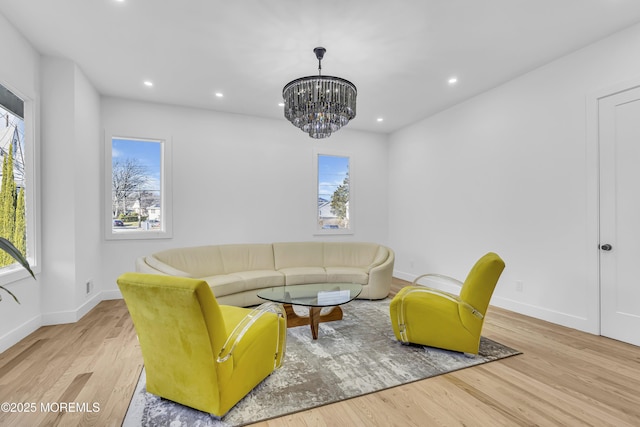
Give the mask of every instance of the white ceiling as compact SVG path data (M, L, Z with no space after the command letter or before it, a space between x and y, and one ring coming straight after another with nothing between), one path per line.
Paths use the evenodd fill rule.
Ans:
M640 21L640 0L225 0L54 0L0 0L0 11L41 53L70 59L77 64L102 95L203 108L284 120L280 103L283 85L298 77L317 74L317 62L312 48L322 46L328 50L322 63L323 74L340 76L353 82L358 88L357 116L348 127L388 133L484 91L590 43ZM453 75L460 80L454 87L446 82ZM152 80L154 87L143 86L143 80ZM225 97L217 98L214 92L222 92Z

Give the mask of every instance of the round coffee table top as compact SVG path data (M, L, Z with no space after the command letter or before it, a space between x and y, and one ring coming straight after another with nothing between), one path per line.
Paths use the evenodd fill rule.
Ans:
M257 293L258 297L266 300L284 304L296 305L314 307L325 307L336 306L347 303L355 299L362 292L362 285L351 283L317 283L315 284L309 284L282 286L263 289Z

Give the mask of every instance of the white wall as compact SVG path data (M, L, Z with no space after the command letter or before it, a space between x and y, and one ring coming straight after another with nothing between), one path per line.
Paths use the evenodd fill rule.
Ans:
M99 96L78 67L70 60L44 56L42 60L42 206L42 293L43 297L42 310L44 325L76 321L99 301L98 294L100 287L101 268L100 223L100 169L101 159L99 123ZM85 293L85 284L88 279L94 279L94 291L90 296Z
M102 133L100 129L100 96L79 68L76 66L74 72L74 143L75 201L74 205L75 215L75 233L76 257L75 304L79 309L78 316L84 315L99 301L97 298L105 285L101 280L103 263L101 223L102 179L101 168L103 151L101 141ZM86 281L92 281L92 290L90 294L86 293Z
M411 279L424 271L450 274L463 279L474 261L487 251L495 251L505 259L506 267L491 303L523 313L594 333L599 333L597 265L597 193L593 182L597 182L597 164L592 156L594 139L586 130L593 128L593 116L587 113L587 104L593 102L593 93L612 85L640 76L640 26L635 26L549 64L501 86L393 134L390 139L389 229L390 245L397 253L396 276ZM516 281L522 281L523 292L516 291Z
M42 198L43 204L42 233L43 255L42 261L43 279L47 285L43 287L43 312L71 311L75 306L75 257L76 253L75 238L75 178L74 169L75 161L74 144L73 72L75 65L70 61L45 56L42 60L42 117L41 121L42 133Z
M284 120L273 120L201 110L108 98L104 98L101 106L103 126L109 133L146 138L171 138L173 149L173 238L165 240L105 241L103 251L105 260L103 282L106 290L117 290L115 280L120 274L133 269L135 258L166 248L212 244L333 239L386 243L388 235L387 200L387 139L385 135L342 129L327 140L314 141ZM316 178L313 173L313 155L314 147L351 155L351 180L354 200L352 204L354 235L314 237L314 215L317 209Z

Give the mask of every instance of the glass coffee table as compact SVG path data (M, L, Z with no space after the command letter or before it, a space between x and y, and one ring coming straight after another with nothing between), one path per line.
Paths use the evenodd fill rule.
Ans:
M343 319L343 313L340 305L345 304L355 299L362 292L362 285L350 283L319 283L311 284L283 286L267 288L258 292L257 297L282 304L287 314L287 327L310 325L313 339L317 340L319 323ZM309 316L299 316L293 309L293 305L305 306L309 307ZM328 312L321 315L321 310L326 307L334 307Z

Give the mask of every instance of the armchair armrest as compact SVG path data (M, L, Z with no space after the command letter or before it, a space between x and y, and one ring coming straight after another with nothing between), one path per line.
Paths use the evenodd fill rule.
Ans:
M459 297L446 292L431 288L417 282L422 278L432 278L447 284L452 284L460 288L462 288L463 283L456 279L445 275L429 273L417 277L412 284L414 286L421 286L427 290L422 292L429 292L444 297L461 305L467 309L475 316L481 320L484 316L482 313L470 304L460 299Z
M435 281L445 282L447 284L452 284L456 286L461 288L463 284L462 282L456 279L449 276L438 274L429 273L425 274L416 277L412 283L412 285L424 286L417 282L423 278L428 278L435 279Z
M409 336L409 325L406 318L407 312L406 303L408 298L415 297L421 298L419 295L430 296L451 302L447 305L450 310L455 310L456 312L462 308L469 311L471 314L479 319L483 318L482 314L469 304L462 300L457 296L446 292L420 285L417 286L410 286L406 287L399 292L396 297L398 303L396 313L397 336L399 340L404 343L411 342Z
M279 318L283 318L283 320L278 319L278 340L274 362L274 368L277 369L281 367L286 349L286 313L282 305L274 302L266 302L257 307L253 310L239 323L236 326L225 342L216 360L217 363L222 363L228 360L232 356L235 349L246 333L251 327L260 317L269 312L275 313Z

